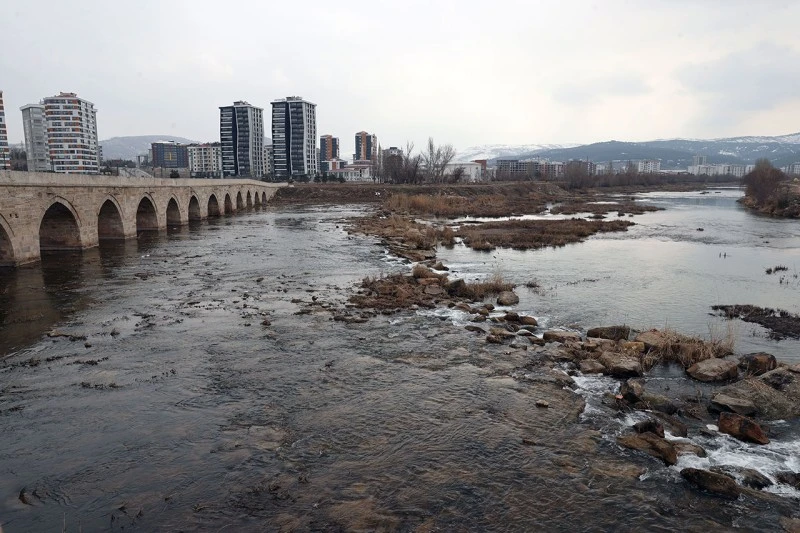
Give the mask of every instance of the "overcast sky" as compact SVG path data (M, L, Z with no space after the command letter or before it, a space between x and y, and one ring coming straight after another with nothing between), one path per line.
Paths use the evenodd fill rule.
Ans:
M318 133L341 137L343 157L352 153L355 131L375 132L384 147L415 141L419 147L429 135L458 149L481 144L585 143L607 140L651 140L657 138L787 134L800 129L800 1L707 0L477 1L406 0L401 2L351 1L346 0L270 2L136 0L6 1L0 8L0 90L4 91L10 142L23 140L20 106L63 91L72 91L96 104L100 139L125 135L170 134L202 141L219 140L218 107L242 99L265 109L265 127L269 128L270 100L297 94L317 104Z

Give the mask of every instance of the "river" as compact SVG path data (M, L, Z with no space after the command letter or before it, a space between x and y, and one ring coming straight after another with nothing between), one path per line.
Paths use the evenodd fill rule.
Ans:
M0 424L0 527L5 531L180 530L184 531L375 530L433 531L634 530L777 530L780 518L798 513L795 493L725 502L686 487L675 468L666 468L646 457L619 449L612 435L623 424L595 401L611 380L578 377L580 395L554 386L540 369L523 378L510 376L526 364L525 352L500 352L460 328L462 317L448 311L405 312L352 325L333 321L328 308L340 307L362 277L408 269L371 238L346 234L343 221L362 212L360 207L270 208L77 254L45 257L41 265L0 273ZM652 193L642 198L669 209L635 217L632 229L558 249L477 253L458 246L440 251L441 260L469 279L498 271L519 284L536 278L541 290L520 289L519 312L530 312L549 327L587 327L623 322L638 328L669 325L685 333L727 334L728 324L709 314L712 303L762 304L798 312L798 282L780 283L763 269L784 263L792 276L800 249L796 223L753 216L734 204L738 191L725 189L718 194ZM797 340L774 341L752 325L734 324L738 353L764 349L787 361L798 358ZM798 471L795 427L788 425L777 439L772 461ZM716 446L740 457L748 452L724 442ZM554 409L534 407L544 390Z

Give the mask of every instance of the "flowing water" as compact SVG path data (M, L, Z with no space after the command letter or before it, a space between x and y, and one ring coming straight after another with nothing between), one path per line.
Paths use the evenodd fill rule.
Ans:
M361 530L477 531L590 530L777 530L780 518L798 514L796 494L753 496L730 502L694 491L680 481L679 470L619 448L612 438L629 420L608 410L598 400L614 380L577 376L578 394L556 385L548 369L530 363L535 353L488 345L457 326L464 318L446 310L380 315L361 325L333 321L329 308L341 307L360 278L409 268L370 238L346 235L342 220L361 212L355 207L262 210L72 256L45 257L41 265L0 274L0 402L0 527L6 533L21 531L170 530L196 531ZM724 332L726 324L707 314L714 303L753 303L797 311L798 283L763 274L766 267L799 263L796 224L748 215L735 205L736 190L715 195L653 194L644 196L669 210L635 217L632 230L555 250L476 253L461 247L440 251L441 259L469 279L499 270L521 284L537 278L543 290L520 289L519 312L530 312L549 326L584 328L622 322L638 328L667 325L688 333ZM712 458L797 470L797 428L787 423L769 451L746 460L753 448L706 436ZM797 341L773 341L760 328L736 324L737 352L765 349L788 361L798 359ZM665 370L653 379L677 384L686 380ZM551 402L550 410L534 407L541 397Z

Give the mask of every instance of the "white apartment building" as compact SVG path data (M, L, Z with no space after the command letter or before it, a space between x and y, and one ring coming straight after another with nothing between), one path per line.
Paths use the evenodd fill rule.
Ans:
M30 104L20 108L22 113L24 135L26 150L28 171L35 172L46 172L51 170L47 139L45 112L45 106L41 104Z
M326 171L330 179L337 180L341 178L348 182L370 182L374 181L372 173L372 164L352 164L342 167Z
M273 145L265 142L264 147L264 160L265 176L273 176L274 171L273 158Z
M201 178L221 178L223 173L222 158L222 149L220 143L206 143L204 144L195 144L187 146L188 161L190 176Z
M786 166L781 169L785 174L793 176L800 176L800 162L796 162Z
M661 171L661 160L640 160L632 162L634 165L637 172L641 174L648 174L657 173Z
M5 118L5 113L3 99L3 92L0 90L0 170L5 170L10 169L10 153L8 144L7 129Z
M237 101L231 106L220 107L220 136L222 152L223 177L236 177L261 178L264 174L264 142L263 109L251 105L244 101Z
M483 179L482 165L480 163L470 162L457 162L453 163L448 163L445 168L444 174L447 176L451 176L460 168L463 172L461 179L462 182L473 182L482 181Z
M712 176L731 175L740 178L750 172L754 169L754 165L720 164L705 164L703 165L692 165L688 167L688 173L697 176L701 175Z
M46 98L42 101L46 123L48 149L51 167L54 172L95 174L99 173L100 159L97 130L96 111L94 104L80 98L74 93L63 92L58 95Z
M284 180L296 176L314 176L318 169L317 154L316 104L304 100L296 95L282 99L272 101L272 136L274 175L277 179Z

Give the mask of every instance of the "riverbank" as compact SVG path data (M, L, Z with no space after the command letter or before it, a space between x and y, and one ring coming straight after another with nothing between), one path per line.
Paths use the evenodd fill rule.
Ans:
M751 195L744 195L740 201L747 208L766 215L783 218L800 218L800 184L794 183L786 183L778 186L776 190L767 197L761 200Z

